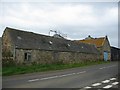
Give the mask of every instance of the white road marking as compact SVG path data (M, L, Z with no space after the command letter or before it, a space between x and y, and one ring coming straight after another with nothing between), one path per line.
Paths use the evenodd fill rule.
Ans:
M85 73L87 71L84 71L76 73L77 74Z
M102 84L100 83L94 83L96 84L92 84L92 86L98 86Z
M90 86L83 87L86 89L87 89L97 86L101 85L103 84L102 83L106 83L110 82L110 80L113 81L111 80L116 80L116 78L111 78L108 80L100 81L103 82L101 83L96 83L92 84L90 88ZM107 88L105 89L110 88L113 86L118 84L120 83L116 81L116 82L111 83L111 85L104 86L103 88Z
M82 72L74 73L66 74L62 75L49 77L38 79L27 80L29 81L27 82L32 82L40 80L46 80L56 78L64 77L77 74L85 73L87 71L80 71Z
M103 83L107 83L111 81L109 80L113 81L111 80L116 80L116 78L111 78L108 80L100 81L103 82L101 83L95 83L90 86L96 86L103 85L101 84ZM105 86L102 88L110 88L114 85L116 85L120 83L118 82L114 82L110 85ZM87 89L92 88L93 87L85 86L87 87L83 87Z
M113 67L117 65L113 65L112 66L102 67L98 69L103 69Z
M102 88L111 88L112 86L113 85L108 85L104 87Z
M33 80L28 80L29 82L38 81L40 79L31 79Z
M113 83L112 84L112 85L116 85L120 82L115 82Z
M116 78L112 78L109 80L116 80Z
M83 88L89 89L87 88L92 88L88 86L87 86Z
M99 69L103 69L107 67L101 67L103 68L99 68Z
M104 80L106 81L102 81L102 83L107 83L111 81L109 80Z
M44 80L56 78L59 76L54 76L52 77L42 78L39 80Z

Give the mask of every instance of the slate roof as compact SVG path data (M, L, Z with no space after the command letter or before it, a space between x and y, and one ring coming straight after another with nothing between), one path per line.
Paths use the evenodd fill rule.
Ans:
M85 39L77 41L79 42L84 42L82 43L93 44L97 46L95 47L99 47L103 46L104 42L106 38L107 37L99 37L101 38L97 38Z
M112 51L112 49L116 50L120 50L120 48L118 47L110 46L112 47L110 47Z
M83 43L78 43L80 44L74 43L74 41L63 39L65 38L57 38L50 36L49 36L38 34L31 32L19 30L11 28L9 28L7 27L4 32L8 32L11 38L12 43L17 47L15 48L24 49L33 49L46 50L61 51L65 51L78 52L93 53L97 54L98 52L94 45L91 45Z

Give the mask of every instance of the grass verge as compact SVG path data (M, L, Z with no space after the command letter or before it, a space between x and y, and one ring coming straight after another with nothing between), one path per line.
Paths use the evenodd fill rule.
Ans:
M88 61L86 62L79 63L69 64L43 64L31 65L27 66L29 65L24 66L26 65L22 66L15 66L3 67L2 70L2 74L3 76L7 76L21 74L29 73L38 72L48 71L55 70L60 70L65 69L78 67L82 67L87 66L100 64L109 63L109 61L105 62L106 61Z

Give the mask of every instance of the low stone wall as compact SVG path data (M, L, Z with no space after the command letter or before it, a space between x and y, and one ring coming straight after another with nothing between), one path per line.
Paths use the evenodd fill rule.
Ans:
M33 50L28 50L16 49L15 54L16 52L16 56L15 60L17 61L14 61L20 64L21 62L21 64L24 63L32 63L47 64L45 63L49 64L54 63L59 63L57 62L62 63L79 63L85 61L89 61L87 60L92 61L99 60L99 56L96 54L83 53L75 52L63 52L53 51L49 51ZM29 52L31 54L30 59L29 61L25 60L25 53L26 53Z

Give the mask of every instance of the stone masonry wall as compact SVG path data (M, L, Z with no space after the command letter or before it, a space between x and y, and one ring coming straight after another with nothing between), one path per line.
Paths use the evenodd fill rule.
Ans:
M3 57L13 57L14 51L14 49L12 48L14 48L11 40L9 35L8 31L6 31L3 33L2 40L2 53Z
M104 52L105 51L109 52L108 53L108 60L111 60L111 49L108 41L106 40L105 39L105 43L104 43L102 51ZM103 56L104 56L104 55L103 54Z
M49 51L33 50L28 50L16 49L16 62L20 64L21 62L21 64L24 63L34 63L45 64L58 63L56 62L67 63L78 63L89 60L90 61L94 61L99 59L99 56L95 54L80 53L76 52L65 52ZM31 53L31 57L30 61L26 61L25 58L24 52L25 53L27 52Z

